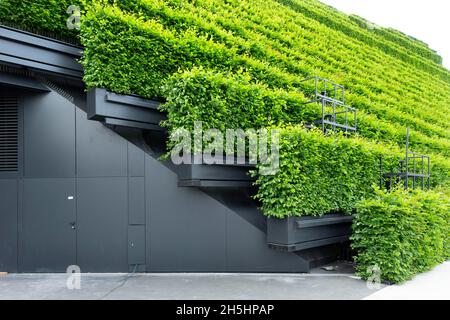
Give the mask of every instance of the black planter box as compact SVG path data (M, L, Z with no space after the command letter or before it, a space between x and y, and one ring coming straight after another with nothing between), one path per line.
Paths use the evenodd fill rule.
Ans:
M93 88L87 92L87 113L89 119L100 121L108 125L160 131L165 131L165 129L159 126L159 122L166 119L166 115L157 109L162 102L153 100L145 99L141 97L132 95L122 95L110 92L102 88Z
M0 62L9 65L16 65L40 72L50 73L61 76L73 79L81 79L83 75L83 69L81 65L77 60L81 57L83 48L56 40L5 26L0 26Z
M246 164L190 164L182 164L174 168L178 176L178 186L183 187L251 187L254 180L249 174L249 170L254 168L254 166Z
M303 250L348 241L351 234L351 230L352 216L336 214L330 214L320 217L290 217L282 219L272 218L267 218L267 241L270 247L290 252Z

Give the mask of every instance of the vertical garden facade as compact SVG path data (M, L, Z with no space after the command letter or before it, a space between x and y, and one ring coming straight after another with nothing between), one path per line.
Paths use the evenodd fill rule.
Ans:
M375 28L363 19L341 13L314 0L302 1L80 1L70 2L36 1L31 4L10 0L0 5L0 214L0 271L21 272L63 272L70 265L77 265L85 272L120 272L134 270L153 272L306 272L315 266L349 256L349 240L358 210L367 213L362 203L378 197L375 188L384 187L383 176L396 171L404 152L406 127L411 128L410 151L430 155L430 189L448 195L450 164L448 156L450 141L448 106L450 99L450 72L441 66L441 58L425 44L392 29ZM175 165L168 155L176 143L168 137L182 128L192 132L200 122L205 130L277 130L278 168L271 174L264 174L264 165L243 161L234 153L230 163ZM319 88L306 79L331 79L342 92L331 97L328 84ZM442 244L434 243L440 254L430 265L444 258ZM433 236L440 239L447 225ZM355 244L355 248L363 253L366 247ZM445 217L434 225L446 224Z

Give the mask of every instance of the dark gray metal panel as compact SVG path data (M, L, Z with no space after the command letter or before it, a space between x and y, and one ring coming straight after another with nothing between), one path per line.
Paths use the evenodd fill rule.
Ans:
M77 206L78 224L77 233L77 262L83 272L126 272L128 268L127 245L128 212L127 199L127 178L121 177L107 177L103 178L78 178L77 183Z
M28 60L0 53L0 63L4 63L10 65L16 65L20 67L25 67L34 70L65 76L72 78L82 78L83 73L79 71L76 71L55 66L38 62L32 60Z
M238 166L240 165L221 165L213 164L215 165L201 164L185 164L177 165L169 164L173 169L177 173L179 180L199 180L240 181L253 181L254 179L250 177L248 173L251 167L247 165Z
M266 239L266 233L250 223L235 212L228 210L227 215L227 271L234 272L309 272L309 262L294 254L272 250L267 246ZM259 215L261 214L255 207L253 215Z
M3 85L22 88L28 90L39 92L49 92L50 90L45 86L35 79L34 78L18 76L13 74L1 73L0 74L0 85Z
M77 109L76 113L77 141L77 176L82 177L127 176L127 141L114 132L103 125L95 121L88 120L85 112L81 110Z
M257 202L253 198L254 193L255 195L256 190L240 188L232 188L228 189L218 188L209 188L202 190L218 201L222 203L230 210L235 213L265 234L266 233L267 225L266 218L258 208Z
M111 92L107 92L106 95L106 101L120 104L124 104L132 106L150 109L154 110L158 110L158 108L160 104L160 102L152 100L150 100L134 95L124 95L118 94Z
M225 271L226 251L225 229L226 223L225 208L216 201L197 189L185 188L177 188L177 175L160 162L146 155L146 185L147 237L147 259L148 271Z
M32 33L26 31L13 28L6 26L0 26L0 39L8 39L15 42L26 44L33 46L47 49L52 51L66 54L71 55L77 58L80 58L82 53L82 48L80 47L57 40Z
M105 117L102 122L106 125L117 127L126 127L139 129L150 130L155 131L166 132L166 129L156 124L144 123L146 122L131 121L118 119Z
M343 235L345 236L340 236L325 238L321 238L316 240L306 241L295 243L291 245L284 245L269 243L269 247L275 249L290 252L301 251L307 249L322 247L327 245L336 244L343 244L349 240L349 235Z
M353 217L352 216L344 215L334 215L330 214L319 218L313 217L305 217L298 219L296 219L296 227L300 229L319 227L323 226L340 224L345 223L351 223L353 219Z
M75 173L75 107L69 102L55 92L51 92L47 94L28 95L24 99L24 133L25 177L74 177Z
M128 264L133 265L142 265L146 263L145 254L145 226L142 225L138 226L128 226Z
M71 178L64 179L24 179L24 206L22 220L22 225L20 230L21 244L19 255L19 267L22 272L64 272L69 265L76 264L76 231L73 227L73 224L76 220L75 179Z
M315 246L319 246L332 243L339 243L347 240L351 233L351 225L352 217L336 214L328 214L321 217L289 217L284 219L268 218L268 235L267 239L268 243L278 246L285 246L290 251L300 250L304 248L311 248Z
M145 152L133 144L129 142L128 143L128 175L132 177L143 177L145 174Z
M244 181L222 180L179 180L178 182L178 186L181 187L190 187L213 188L247 188L252 186L252 182L250 181Z
M112 118L130 121L135 121L141 123L146 123L158 125L160 121L166 119L166 116L161 112L157 110L159 102L145 99L134 96L120 95L108 92L107 90L100 88L94 88L89 90L87 96L87 111L89 119L102 120L105 118Z
M295 230L295 221L292 219L284 219L286 220L278 219L270 216L267 220L267 242L270 243L288 244L292 242L293 244L292 233L288 230Z
M0 28L0 62L9 63L32 68L41 71L50 72L81 79L83 72L82 66L75 60L81 57L81 48L80 48L47 38L10 28L2 26Z
M23 112L23 97L26 93L23 89L15 87L6 87L0 85L0 98L10 98L12 97L17 99L18 107L18 123L18 134L17 139L18 137L17 164L17 171L0 171L0 179L16 179L23 175ZM6 122L10 125L16 121L9 121L12 119L8 119ZM1 100L0 104L2 104Z
M0 272L17 272L17 257L18 253L17 251L18 237L17 233L18 211L18 185L17 180L5 180L0 180Z
M129 195L129 224L134 225L145 224L145 177L129 177L129 190L128 188Z

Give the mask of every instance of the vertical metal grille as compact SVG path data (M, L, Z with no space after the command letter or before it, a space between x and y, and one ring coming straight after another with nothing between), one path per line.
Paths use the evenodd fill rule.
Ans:
M0 172L18 172L18 134L19 124L18 103L18 99L15 97L0 97Z

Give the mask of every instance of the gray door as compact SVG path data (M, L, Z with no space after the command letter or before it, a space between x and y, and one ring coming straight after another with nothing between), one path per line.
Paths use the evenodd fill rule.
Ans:
M128 220L127 209L128 205L127 194L127 177L104 177L102 178L78 178L77 188L78 194L77 204L78 218L77 261L82 271L95 272L128 272L127 257L127 225Z
M53 179L25 179L23 196L24 198L24 204L22 222L21 244L22 248L20 256L21 260L20 266L23 272L64 272L69 265L76 264L76 216L75 179L71 178L57 178Z

